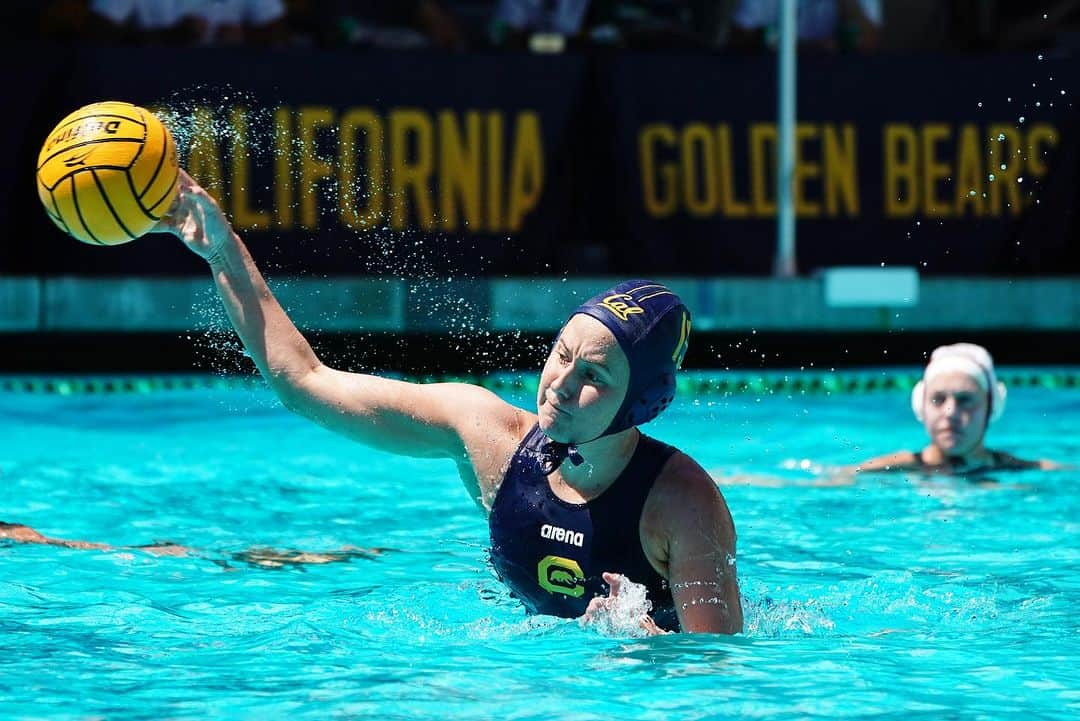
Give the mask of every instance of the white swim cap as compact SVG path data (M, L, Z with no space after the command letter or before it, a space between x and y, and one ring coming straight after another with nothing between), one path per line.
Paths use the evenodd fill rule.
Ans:
M924 420L923 407L926 383L936 376L950 372L961 372L975 380L978 385L989 394L990 413L988 423L998 420L1004 412L1007 393L1005 385L997 379L992 358L986 349L979 345L968 343L959 343L939 347L932 352L930 360L921 379L912 390L911 403L914 414L920 422Z

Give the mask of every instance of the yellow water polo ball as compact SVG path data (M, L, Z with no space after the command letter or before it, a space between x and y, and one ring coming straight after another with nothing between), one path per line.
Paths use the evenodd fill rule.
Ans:
M115 245L128 242L148 232L170 207L178 191L179 168L175 144L169 131L153 113L127 102L107 101L85 106L65 117L49 134L39 154L36 175L38 193L48 215L58 227L82 242L98 245Z

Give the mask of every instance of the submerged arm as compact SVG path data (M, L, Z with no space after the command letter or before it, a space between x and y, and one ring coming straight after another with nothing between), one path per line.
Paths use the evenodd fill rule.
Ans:
M5 522L0 522L0 539L10 540L19 543L43 545L49 545L80 549L91 549L112 550L111 546L104 544L73 540L48 537L25 525Z

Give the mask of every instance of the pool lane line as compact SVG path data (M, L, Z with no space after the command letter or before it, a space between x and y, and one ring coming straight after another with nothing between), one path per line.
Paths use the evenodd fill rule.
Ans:
M677 379L678 393L684 396L711 395L783 395L854 394L910 390L920 378L918 371L806 371L753 373L736 371L708 372L683 372ZM59 395L106 395L188 391L250 389L264 386L261 377L253 375L188 374L184 375L0 376L0 393L13 393ZM411 376L391 374L386 376L417 382L460 382L480 385L495 391L516 391L533 393L537 392L538 374L501 372L484 376L427 374ZM1010 371L1004 368L997 375L1010 388L1026 387L1051 389L1080 387L1080 371Z

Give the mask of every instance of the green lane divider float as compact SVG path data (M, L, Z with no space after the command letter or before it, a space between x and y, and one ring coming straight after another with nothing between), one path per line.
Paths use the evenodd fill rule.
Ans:
M745 372L735 371L691 371L680 373L678 380L678 393L683 396L748 394L760 395L855 394L861 393L909 391L920 378L919 372L911 370L842 371L793 371ZM74 395L140 394L175 391L248 389L265 387L259 376L199 375L107 376L0 376L0 393L20 393ZM501 372L484 376L468 375L445 375L393 376L416 382L460 382L480 385L496 391L537 393L538 372L523 373ZM1011 388L1030 387L1053 389L1080 387L1080 370L1015 370L1001 369L998 376Z

